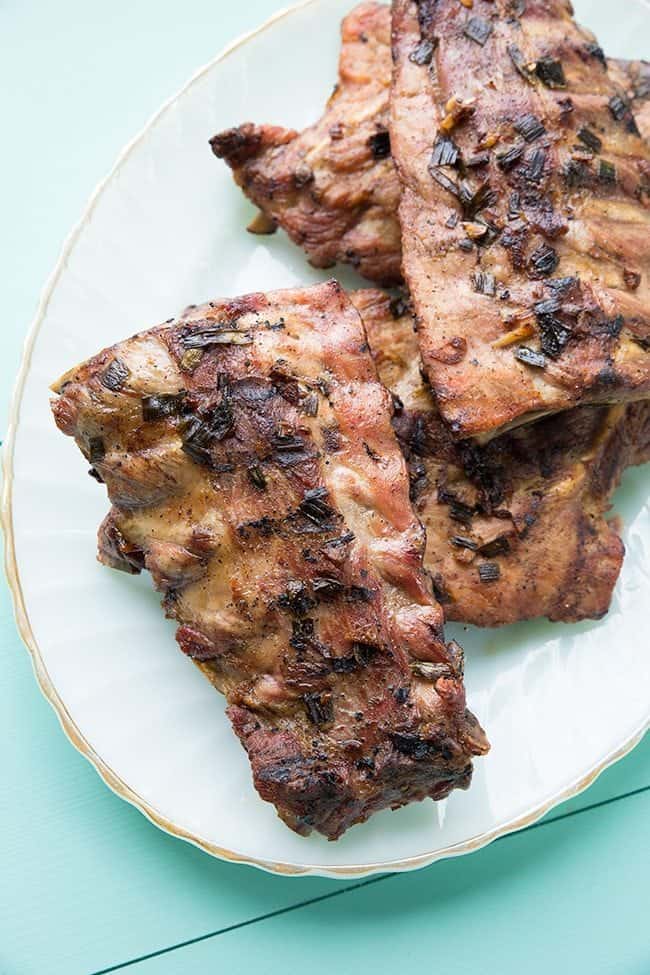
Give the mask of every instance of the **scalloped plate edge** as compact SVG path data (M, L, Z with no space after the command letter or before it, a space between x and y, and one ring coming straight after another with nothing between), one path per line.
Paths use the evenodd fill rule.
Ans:
M48 674L32 629L22 589L16 557L12 507L14 452L25 382L29 371L33 348L46 314L51 297L81 232L92 217L95 207L106 187L118 174L123 164L158 121L192 86L215 66L256 36L278 24L293 13L311 5L318 0L302 0L274 14L258 27L239 36L190 77L188 81L153 114L141 130L121 151L109 173L96 186L80 219L66 238L58 260L43 290L35 317L26 336L11 403L6 441L3 450L3 480L0 519L5 539L5 573L12 596L15 620L21 637L31 656L33 669L41 691L54 710L68 739L89 762L111 790L136 808L164 832L188 842L221 860L255 866L268 872L289 876L321 876L335 879L356 878L387 872L405 872L426 866L436 861L474 852L501 837L531 825L560 803L576 796L589 787L604 770L627 755L642 739L650 726L650 714L621 745L607 754L567 787L519 816L460 843L405 859L375 863L332 866L311 865L307 866L248 857L218 846L180 827L159 813L113 771L93 749L74 722Z

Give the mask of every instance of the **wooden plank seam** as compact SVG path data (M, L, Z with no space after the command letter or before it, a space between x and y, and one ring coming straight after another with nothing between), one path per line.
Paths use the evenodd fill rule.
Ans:
M405 875L398 873L380 875L313 898L309 898L246 920L229 925L211 932L206 933L90 973L90 975L106 975L164 955L273 918L319 903L351 893L362 888L390 880ZM530 825L518 831L497 838L494 842L499 843L532 830L538 829L609 805L623 800L630 799L650 791L650 783L648 785L592 804L576 810L572 810ZM435 865L425 869L435 869Z

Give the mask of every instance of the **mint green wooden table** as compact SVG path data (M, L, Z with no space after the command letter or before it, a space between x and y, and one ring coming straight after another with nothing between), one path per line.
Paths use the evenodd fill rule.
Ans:
M552 812L542 823L466 858L440 863L418 873L345 883L318 879L287 880L219 862L152 827L137 811L115 797L65 738L52 711L41 696L14 625L8 592L3 584L0 599L0 975L80 975L129 969L136 975L202 975L214 972L255 973L447 972L497 975L557 973L649 975L650 963L650 737L580 797ZM65 235L122 145L137 132L152 111L222 45L278 9L278 0L251 0L239 4L216 0L115 0L111 3L88 0L0 0L0 117L2 121L2 324L0 328L0 436L5 431L9 396L23 337L36 308L38 295Z

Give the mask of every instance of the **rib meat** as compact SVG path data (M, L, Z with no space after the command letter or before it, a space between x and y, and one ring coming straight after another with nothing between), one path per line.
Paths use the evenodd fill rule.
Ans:
M268 220L281 225L294 242L304 247L314 267L331 267L337 260L354 265L365 278L387 285L400 281L400 233L397 218L399 184L390 156L388 129L388 102L391 66L390 41L390 14L388 8L375 3L363 3L343 20L338 83L321 120L301 133L276 126L247 123L216 135L210 142L215 155L226 160L246 195L262 210Z
M239 185L262 212L250 227L256 233L272 231L279 223L297 244L302 244L316 266L329 266L336 260L356 264L361 274L380 283L397 284L401 278L401 235L397 214L400 193L399 181L390 155L367 152L368 142L380 133L379 146L389 125L389 94L391 74L390 31L391 7L375 3L361 3L343 21L338 85L321 122L300 133L280 127L248 123L216 136L211 142L216 155L227 160ZM614 81L629 99L644 139L650 135L650 74L646 62L609 61L608 65ZM307 155L309 170L317 176L317 193L312 182L300 186L301 175Z
M391 427L390 396L378 381L358 315L336 282L307 289L261 294L190 308L181 318L111 347L70 372L55 387L54 417L62 432L74 437L96 477L106 484L112 508L100 531L99 558L107 565L133 573L148 568L168 615L179 622L179 646L227 698L229 718L250 759L256 788L291 828L304 835L315 829L332 839L378 810L429 797L436 799L470 783L472 757L488 750L484 734L465 706L461 649L444 642L441 613L421 564L425 537L410 505L407 470Z
M650 280L650 150L639 136L628 102L609 76L602 51L591 36L575 26L566 0L530 0L525 5L507 0L476 0L470 10L455 0L395 0L393 7L394 80L391 98L391 143L402 186L400 210L404 272L421 325L419 335L423 363L442 414L456 437L487 439L508 428L574 405L635 400L650 395Z
M352 299L362 315L381 379L397 398L397 411L393 422L410 468L412 500L427 534L425 566L431 573L447 619L484 626L495 626L541 616L565 623L605 615L622 563L624 548L614 523L605 520L612 493L625 467L650 459L650 403L579 407L504 434L483 447L454 443L441 420L430 391L420 374L417 341L411 312L379 291L358 291Z

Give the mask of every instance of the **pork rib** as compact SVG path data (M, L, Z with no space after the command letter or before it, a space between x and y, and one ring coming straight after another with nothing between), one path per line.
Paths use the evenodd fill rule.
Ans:
M364 3L343 20L338 83L321 120L301 133L276 126L247 123L214 136L210 143L215 154L230 164L237 182L271 222L280 224L295 243L304 247L314 267L329 267L338 261L354 265L364 277L387 286L400 281L400 233L397 218L399 183L390 156L387 113L390 78L390 20L388 8L375 3Z
M250 227L255 232L271 232L279 223L297 244L304 246L315 266L329 266L335 261L355 264L362 275L379 283L396 284L401 278L401 236L397 214L400 191L398 178L384 138L389 126L389 94L391 71L389 6L363 2L342 21L339 82L322 121L300 133L276 126L247 123L213 138L212 149L232 167L235 179L262 213ZM645 62L607 61L613 80L629 99L644 139L650 134L650 98L649 67ZM314 183L299 185L309 169L315 176ZM369 140L380 149L379 153L368 152Z
M609 72L614 82L629 101L634 116L641 135L646 141L650 139L650 63L645 61L633 61L615 60L609 59L608 64Z
M394 82L391 99L391 146L402 184L400 211L404 272L421 325L419 337L424 366L442 414L456 437L486 439L512 426L573 405L642 399L650 394L650 209L650 150L640 137L629 106L608 75L601 48L572 21L567 0L533 0L524 5L504 0L476 0L471 11L455 0L395 0L393 11ZM425 64L419 53L425 46L432 55Z
M306 289L253 295L191 308L181 318L111 347L70 372L55 387L54 415L60 430L74 438L98 479L105 482L113 507L100 532L100 561L132 573L148 568L168 615L179 622L178 645L227 698L229 719L249 755L256 788L291 828L304 835L315 829L332 839L378 810L429 797L437 799L469 784L473 757L489 747L475 718L466 710L460 648L444 642L441 612L422 567L424 535L410 505L407 470L392 429L390 396L378 382L359 316L335 281Z
M431 572L447 619L483 626L495 626L543 616L555 621L573 622L605 615L625 552L615 522L605 521L612 493L626 467L650 459L650 402L625 405L579 407L504 434L483 447L454 443L439 415L429 388L422 378L413 318L407 308L378 291L365 290L351 296L363 318L380 377L397 398L398 409L393 422L410 468L412 500L426 531L425 567Z

